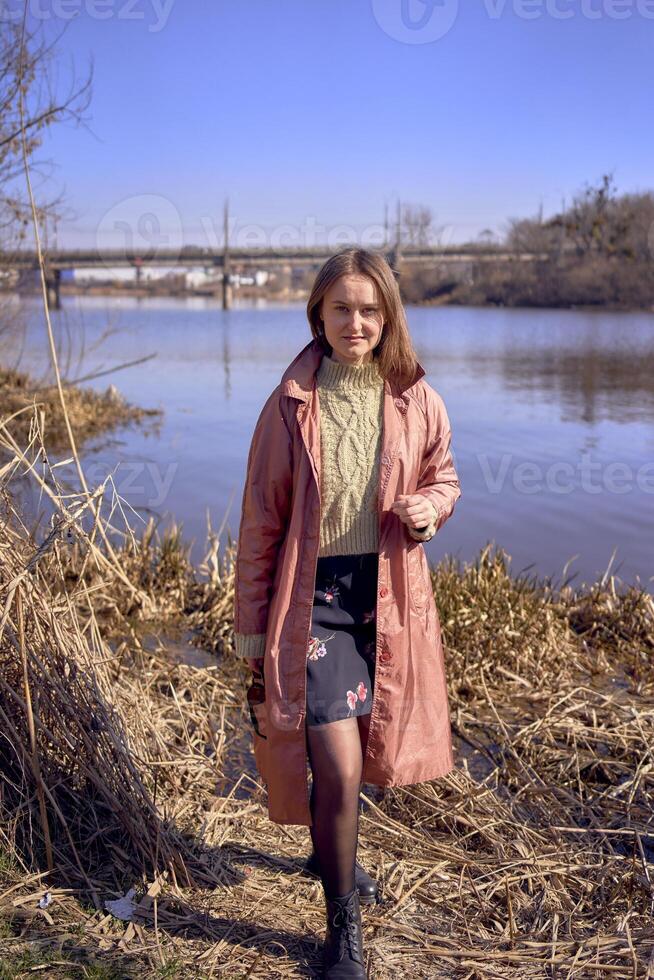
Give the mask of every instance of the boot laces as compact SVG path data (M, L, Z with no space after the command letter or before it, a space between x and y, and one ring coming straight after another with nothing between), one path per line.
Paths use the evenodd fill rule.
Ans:
M342 956L346 946L349 954L354 959L361 960L361 952L359 944L358 925L358 919L355 908L354 903L352 902L347 905L339 906L336 911L332 919L333 926L339 929L339 955Z

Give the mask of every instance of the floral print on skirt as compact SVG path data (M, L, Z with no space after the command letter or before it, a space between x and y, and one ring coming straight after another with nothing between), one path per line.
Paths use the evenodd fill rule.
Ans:
M324 556L318 558L309 642L307 652L307 725L316 725L370 713L374 686L378 553L354 555Z

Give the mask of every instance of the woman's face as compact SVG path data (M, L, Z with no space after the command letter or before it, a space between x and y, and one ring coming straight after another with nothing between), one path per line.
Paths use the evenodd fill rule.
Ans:
M383 326L383 308L376 284L368 276L344 275L335 281L324 294L321 304L320 313L326 338L332 349L332 359L349 364L362 364L372 360L372 352L380 340Z

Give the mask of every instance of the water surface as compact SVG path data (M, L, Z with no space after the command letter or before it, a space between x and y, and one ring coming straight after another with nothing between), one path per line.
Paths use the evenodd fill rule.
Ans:
M452 448L463 491L453 517L425 548L432 563L448 551L468 561L490 540L511 554L513 572L529 569L560 582L565 565L575 584L596 579L609 567L624 583L638 580L652 590L654 538L654 314L469 308L409 308L407 313L414 344L429 381L445 399L453 431ZM288 364L310 338L303 305L245 305L226 312L212 299L67 298L52 319L65 356L85 349L84 363L72 365L71 377L155 353L147 365L112 373L89 383L101 391L113 382L132 403L166 410L159 436L127 427L86 445L83 456L89 481L96 484L112 469L119 493L143 516L154 513L165 527L175 518L192 544L194 561L204 556L207 512L215 529L224 519L236 537L249 441L261 406ZM37 371L47 363L44 326L38 301L22 303L29 319L21 368Z

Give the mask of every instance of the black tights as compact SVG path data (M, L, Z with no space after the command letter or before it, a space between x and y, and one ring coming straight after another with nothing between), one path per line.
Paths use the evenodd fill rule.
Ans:
M370 714L315 726L307 726L308 753L313 779L310 800L312 819L311 836L320 867L321 876L326 895L330 898L347 894L355 887L354 872L358 838L359 794Z

